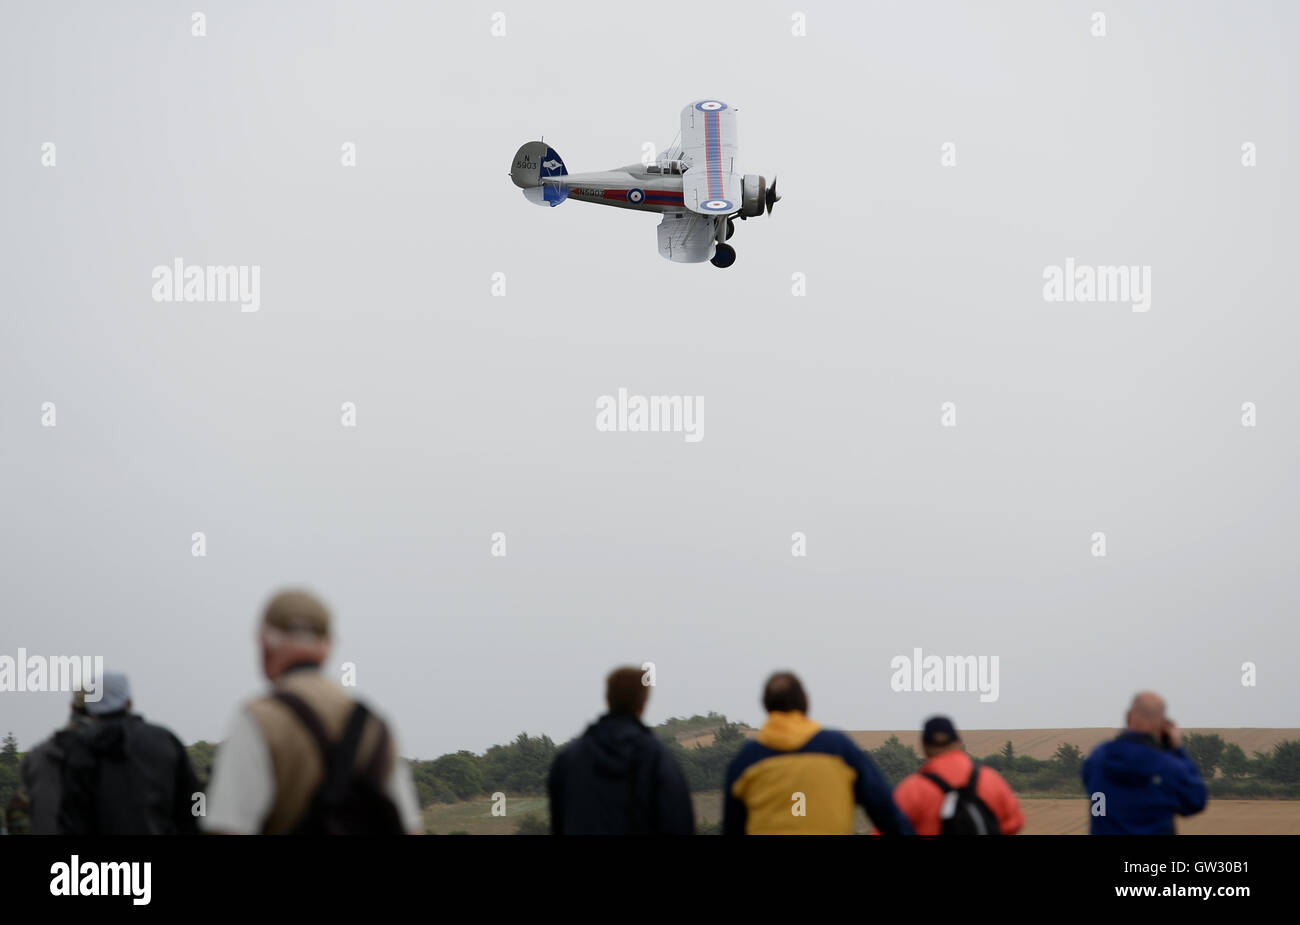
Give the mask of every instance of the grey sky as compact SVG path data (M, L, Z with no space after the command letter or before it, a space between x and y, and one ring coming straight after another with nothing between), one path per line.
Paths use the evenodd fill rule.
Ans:
M174 4L6 3L0 38L0 292L0 653L99 654L132 677L138 709L190 740L219 738L237 701L261 689L251 631L261 604L281 584L307 584L329 601L362 694L395 720L406 753L422 757L506 741L521 730L568 738L600 711L601 677L617 663L657 663L649 721L713 709L754 723L763 676L785 666L804 675L816 719L847 728L910 728L938 710L969 728L1116 725L1135 689L1158 689L1184 726L1300 725L1296 627L1300 438L1296 287L1300 8L1291 3L710 3L682 17L668 4L491 3L208 3L207 37L190 36L190 8ZM551 210L530 205L506 177L515 148L543 133L573 171L614 168L672 141L682 105L708 95L738 106L741 169L781 178L775 215L738 225L734 268L670 264L656 255L655 218L573 202ZM705 396L705 439L596 431L595 400L623 386L635 393ZM261 266L261 308L152 301L151 270L180 256L188 263ZM1000 656L1000 695L891 693L889 660L912 651ZM1071 257L1082 264L1151 266L1152 306L1044 302L1042 271ZM27 748L63 719L67 695L0 693L0 724ZM492 532L507 533L508 556L489 556ZM792 532L807 533L808 557L790 556ZM339 425L344 401L357 403L358 427ZM1240 426L1244 401L1258 404L1258 427ZM1258 663L1258 687L1240 685L1244 661ZM207 533L207 557L190 556L192 532ZM44 401L57 403L57 428L40 426ZM958 426L939 426L944 401L957 404ZM340 167L342 143L357 144L357 167ZM807 13L807 37L791 37L793 11ZM1090 555L1092 532L1106 532L1108 556ZM489 35L493 11L506 12L506 37ZM1108 13L1105 38L1090 33L1095 8ZM506 273L507 297L490 296L492 273ZM1258 167L1241 166L1242 143L1257 145ZM790 295L793 272L806 273L807 297ZM53 141L58 166L41 167L41 144ZM941 144L952 141L958 164L940 166Z

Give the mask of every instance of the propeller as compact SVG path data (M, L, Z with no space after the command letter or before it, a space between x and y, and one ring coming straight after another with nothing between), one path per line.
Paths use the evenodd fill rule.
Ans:
M771 185L768 187L765 198L766 213L770 216L772 212L774 204L780 201L781 197L777 194L777 179L774 175Z

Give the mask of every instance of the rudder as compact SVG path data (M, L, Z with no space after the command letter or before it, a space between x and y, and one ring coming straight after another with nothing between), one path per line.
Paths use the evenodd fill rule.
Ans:
M543 182L548 179L566 176L567 170L558 153L543 141L527 142L520 147L514 158L510 175L513 183L524 191L525 196L531 201L540 205L556 206L567 198L568 188L559 183Z

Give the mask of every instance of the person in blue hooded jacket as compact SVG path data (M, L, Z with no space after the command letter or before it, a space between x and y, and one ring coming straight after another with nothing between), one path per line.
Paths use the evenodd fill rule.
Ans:
M1091 833L1095 835L1176 835L1174 815L1188 816L1201 812L1207 803L1207 791L1195 762L1182 747L1180 730L1175 722L1167 717L1165 700L1153 692L1142 692L1135 696L1126 717L1126 729L1116 738L1097 746L1082 765L1082 777L1092 803Z

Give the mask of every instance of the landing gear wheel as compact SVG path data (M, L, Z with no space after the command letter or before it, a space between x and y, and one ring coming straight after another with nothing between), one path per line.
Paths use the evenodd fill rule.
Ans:
M735 229L734 224L734 220L728 217L724 241L725 240L729 240L734 233Z
M736 261L736 253L734 248L724 243L717 244L715 255L709 261L716 267L723 268L730 267Z

